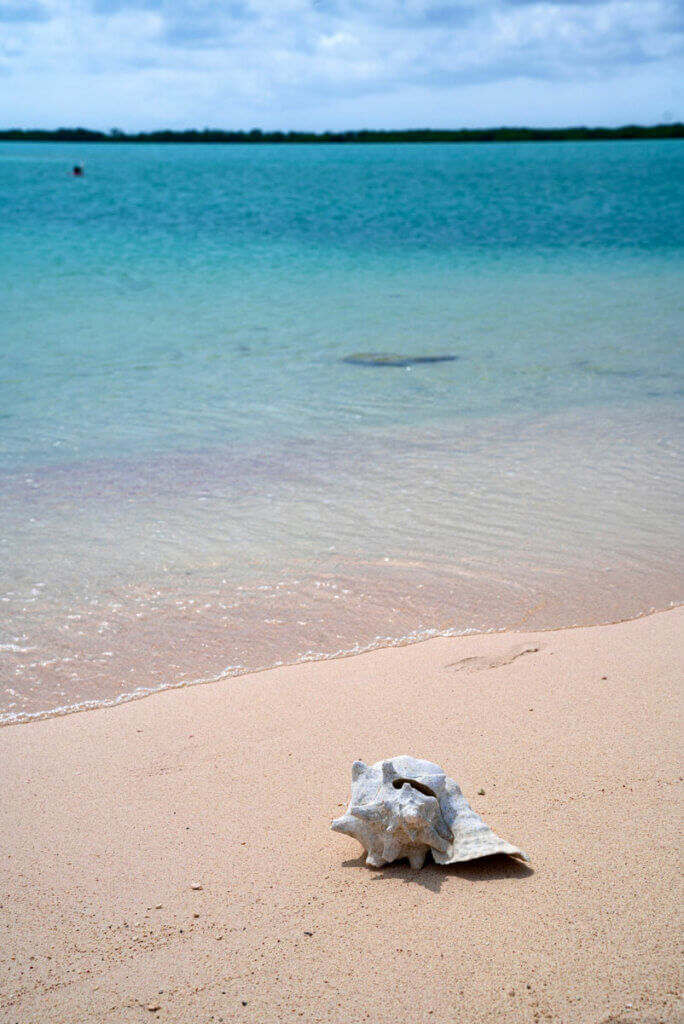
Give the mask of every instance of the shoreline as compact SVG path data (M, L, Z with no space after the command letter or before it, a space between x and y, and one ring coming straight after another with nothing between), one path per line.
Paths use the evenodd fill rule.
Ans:
M522 627L529 615L513 626L493 627L486 629L467 628L461 631L425 627L418 635L412 634L398 638L386 637L359 647L330 653L306 653L294 661L280 661L260 667L230 666L214 676L164 683L148 689L142 688L113 697L89 700L41 711L24 713L0 712L0 729L109 708L149 698L166 691L209 685L247 676L258 675L280 669L320 662L334 661L351 658L381 650L407 647L428 642L434 639L457 639L471 636L510 635L515 636L523 632ZM638 614L596 623L581 623L536 628L534 633L550 633L568 630L600 628L635 621L684 607L684 601L673 601L662 607L652 607Z
M334 438L323 448L280 442L259 461L253 451L215 451L123 465L116 461L13 476L2 519L7 560L0 595L4 615L0 639L0 721L4 724L66 708L111 703L130 693L250 671L430 636L518 628L543 629L620 621L683 599L681 561L677 556L679 494L673 433L651 409L647 417L604 411L599 419L566 412L534 420L518 416L516 429L503 434L498 416L469 432L463 423L427 430L410 439L405 429L345 445ZM355 466L363 449L365 470Z
M438 638L333 660L313 661L156 693L152 699L34 721L32 729L0 729L0 831L6 879L0 904L0 1014L3 1020L173 1021L294 1020L388 1024L399 1020L479 1023L549 1021L565 1024L675 1024L681 1013L676 899L681 740L679 726L684 610L681 606L617 624ZM401 752L432 759L458 781L470 803L496 831L531 854L531 869L501 857L413 873L403 861L375 872L365 867L357 843L329 831L330 821L348 801L351 763L358 756L369 762Z

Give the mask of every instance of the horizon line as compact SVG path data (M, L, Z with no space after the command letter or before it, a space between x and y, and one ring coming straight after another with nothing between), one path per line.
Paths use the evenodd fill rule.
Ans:
M112 128L108 130L92 129L81 126L61 126L57 128L0 128L0 141L73 141L88 142L159 141L278 142L315 141L324 142L397 141L511 141L567 139L583 139L678 138L684 137L684 123L679 121L646 125L630 123L614 127L575 125L547 128L518 125L504 125L480 128L368 128L335 130L275 129L171 128L161 128L133 131Z

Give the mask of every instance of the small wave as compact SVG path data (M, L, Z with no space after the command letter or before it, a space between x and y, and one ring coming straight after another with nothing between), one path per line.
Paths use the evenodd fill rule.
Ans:
M332 660L353 656L384 648L406 646L439 636L445 637L504 631L495 629L483 631L469 628L462 630L450 630L424 629L398 638L390 637L377 637L369 644L359 644L332 652L307 651L301 654L294 662L278 661L256 667L230 666L215 675L162 683L153 687L139 687L133 691L110 698L94 699L34 712L0 712L0 727L63 716L79 712L116 706L146 697L156 693L216 682L245 675L260 673L287 665Z
M21 724L64 716L80 712L114 707L166 691L219 682L227 679L260 673L287 666L334 660L369 653L376 650L409 646L432 639L522 632L505 626L485 629L468 628L464 629L451 628L443 630L429 627L413 631L400 637L376 636L371 642L364 644L359 643L333 652L310 651L304 652L292 662L278 661L256 667L240 665L229 666L215 675L162 683L153 687L140 687L112 698L94 699L35 712L0 712L0 727ZM684 601L671 601L663 608L651 607L643 612L624 619L609 620L592 623L592 628L645 618L652 614L682 606ZM590 628L587 624L579 623L531 630L535 633L555 632L561 629Z

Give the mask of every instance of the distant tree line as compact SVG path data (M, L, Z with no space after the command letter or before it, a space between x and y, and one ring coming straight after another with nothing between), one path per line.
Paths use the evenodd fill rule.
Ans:
M319 133L295 131L285 132L278 131L266 132L256 129L247 132L213 129L176 131L170 130L130 133L115 129L104 132L81 128L59 128L55 130L23 129L0 130L0 141L106 142L165 143L258 143L281 144L304 143L425 143L439 142L468 143L539 141L582 141L636 139L663 139L684 138L684 124L679 122L652 126L629 125L616 128L594 128L580 127L549 129L529 128L457 129L364 130Z

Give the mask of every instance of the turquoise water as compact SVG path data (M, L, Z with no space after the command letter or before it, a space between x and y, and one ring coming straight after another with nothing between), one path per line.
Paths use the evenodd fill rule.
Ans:
M684 372L684 144L657 141L590 144L311 146L174 146L0 144L0 375L1 574L0 709L10 720L89 700L111 700L134 691L439 632L597 621L662 607L681 596L680 419ZM397 356L408 366L366 365L346 359L361 353ZM411 357L444 356L450 361L411 364ZM68 173L76 161L86 166L82 180Z

